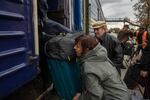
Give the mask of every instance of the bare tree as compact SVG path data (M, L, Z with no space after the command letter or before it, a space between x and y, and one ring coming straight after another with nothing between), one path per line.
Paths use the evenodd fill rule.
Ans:
M135 11L135 14L137 18L139 23L146 28L148 28L150 25L150 0L138 0L138 1L133 7Z

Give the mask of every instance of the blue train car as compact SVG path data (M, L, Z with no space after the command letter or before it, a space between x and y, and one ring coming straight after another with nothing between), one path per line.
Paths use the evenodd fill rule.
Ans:
M15 90L34 78L38 73L37 64L38 66L38 56L36 55L35 46L35 33L34 28L35 28L34 24L33 15L34 14L32 9L33 3L34 0L1 0L0 3L0 98L2 98Z
M38 75L39 71L39 59L39 46L38 48L39 42L38 34L37 5L38 7L37 2L39 0L0 0L0 99L5 97L16 90L32 80ZM47 4L48 4L49 7L48 12L48 16L49 18L58 22L66 26L71 30L74 31L83 31L86 23L84 19L86 16L83 11L84 7L84 2L87 0L47 0ZM99 12L97 16L90 14L92 16L89 16L95 20L101 20L100 15L104 15L100 13ZM95 4L99 4L91 1L90 4L95 6ZM91 11L95 11L93 6L92 5L91 10ZM100 5L97 5L97 6L101 8ZM94 16L95 18L92 17Z

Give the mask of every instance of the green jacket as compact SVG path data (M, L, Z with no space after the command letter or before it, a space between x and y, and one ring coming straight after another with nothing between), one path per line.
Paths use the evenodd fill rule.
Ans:
M82 100L129 100L129 96L127 87L126 86L123 81L122 81L120 76L118 72L115 67L112 63L108 58L107 56L107 52L105 48L99 44L94 48L94 49L90 51L85 55L81 58L81 68L83 83L83 87L84 85L83 91L79 99Z

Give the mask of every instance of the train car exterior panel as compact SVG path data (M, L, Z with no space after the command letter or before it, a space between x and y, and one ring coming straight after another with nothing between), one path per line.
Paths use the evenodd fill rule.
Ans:
M32 0L1 0L0 7L0 98L2 98L15 90L34 78L38 74L37 65L38 61L36 55L35 57L34 40L34 30L32 12Z

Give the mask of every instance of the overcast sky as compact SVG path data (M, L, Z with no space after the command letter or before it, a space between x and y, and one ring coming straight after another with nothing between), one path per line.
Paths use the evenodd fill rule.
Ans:
M134 19L136 19L134 15L133 6L137 1L138 0L131 0L133 1L129 0L101 0L102 10L103 8L104 16L107 18L122 18L127 17L134 21L136 20ZM108 24L115 25L113 24L119 25L123 25L120 23L110 23Z

